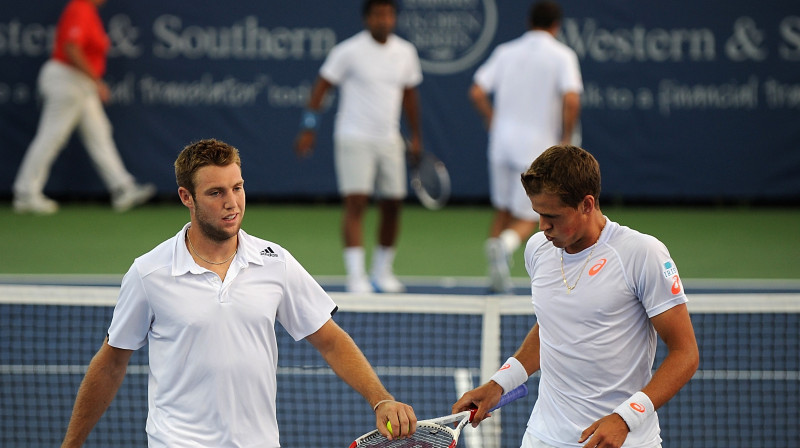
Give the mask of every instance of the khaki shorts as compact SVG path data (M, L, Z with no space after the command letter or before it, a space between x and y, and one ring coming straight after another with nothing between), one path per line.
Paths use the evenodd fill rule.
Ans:
M405 146L400 138L393 142L375 141L342 137L336 137L334 143L334 160L339 192L342 196L353 194L360 194L373 195L385 199L404 199L407 194L407 174L406 169Z

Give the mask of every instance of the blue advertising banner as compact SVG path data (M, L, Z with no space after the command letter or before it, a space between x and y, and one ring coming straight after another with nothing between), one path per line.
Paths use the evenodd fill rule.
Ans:
M703 0L666 2L563 0L565 18L559 38L578 53L585 85L582 106L582 146L594 153L602 165L604 197L614 200L735 202L800 200L800 8L789 0L760 2ZM247 192L252 197L309 199L336 197L331 134L337 96L328 97L315 152L310 159L299 160L292 151L301 113L326 53L338 42L362 30L360 2L299 1L295 2L234 2L151 0L124 2L112 0L100 10L112 43L106 78L114 99L107 109L119 149L129 170L141 181L154 182L165 196L176 190L171 164L179 150L192 141L211 136L231 143L242 151ZM425 147L439 155L450 167L455 200L480 201L488 199L486 157L487 134L466 95L474 72L498 44L524 33L529 2L520 0L400 0L397 33L417 45L425 77L420 89ZM54 28L65 2L12 2L0 14L0 140L0 195L9 196L18 165L34 134L39 116L35 78L51 51ZM55 164L45 192L54 196L97 195L105 190L79 140L75 136Z

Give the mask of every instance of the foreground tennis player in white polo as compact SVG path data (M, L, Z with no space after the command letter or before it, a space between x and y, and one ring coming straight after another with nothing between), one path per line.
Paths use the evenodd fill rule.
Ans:
M337 306L303 267L282 246L247 234L241 227L245 209L245 194L238 150L218 140L204 140L185 147L174 164L180 199L190 212L190 222L173 237L135 260L123 280L107 339L92 360L77 396L63 447L81 446L112 400L122 381L132 352L149 343L148 442L149 447L225 447L276 448L280 446L276 412L277 345L274 325L277 320L295 340L306 339L317 348L330 367L374 407L378 429L387 436L387 420L399 438L415 432L416 418L410 406L394 401L350 336L330 318Z
M531 279L532 302L537 321L517 351L487 383L467 393L453 405L453 412L465 410L472 404L480 405L472 424L478 424L501 395L525 382L532 373L540 371L539 393L522 442L522 448L579 447L630 448L658 448L661 444L659 421L655 411L675 395L690 379L698 367L699 353L686 304L687 300L677 270L666 247L654 237L643 234L608 219L599 208L600 170L596 159L585 150L572 146L554 146L542 153L522 176L522 183L534 209L540 216L540 231L530 238L525 249L525 265ZM668 354L656 371L652 372L658 336L666 343Z

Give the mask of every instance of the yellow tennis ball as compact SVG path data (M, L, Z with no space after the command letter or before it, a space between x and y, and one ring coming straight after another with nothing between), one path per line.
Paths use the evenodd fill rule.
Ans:
M387 420L386 427L391 435L392 434L393 434L391 423L388 421Z

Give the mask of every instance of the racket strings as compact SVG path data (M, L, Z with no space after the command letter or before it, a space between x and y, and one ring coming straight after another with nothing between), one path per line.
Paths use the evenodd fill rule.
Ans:
M361 447L384 448L449 448L454 440L453 434L445 428L439 425L433 424L423 424L418 426L416 431L410 438L402 439L389 440L377 433L373 438L364 440L357 446Z
M420 200L426 207L433 209L437 209L443 206L449 198L450 192L450 180L448 171L444 163L430 153L423 153L421 158L414 170L412 178L412 186Z
M436 198L441 197L443 192L442 183L439 172L438 165L436 164L421 164L419 171L419 179L423 187L430 196Z

